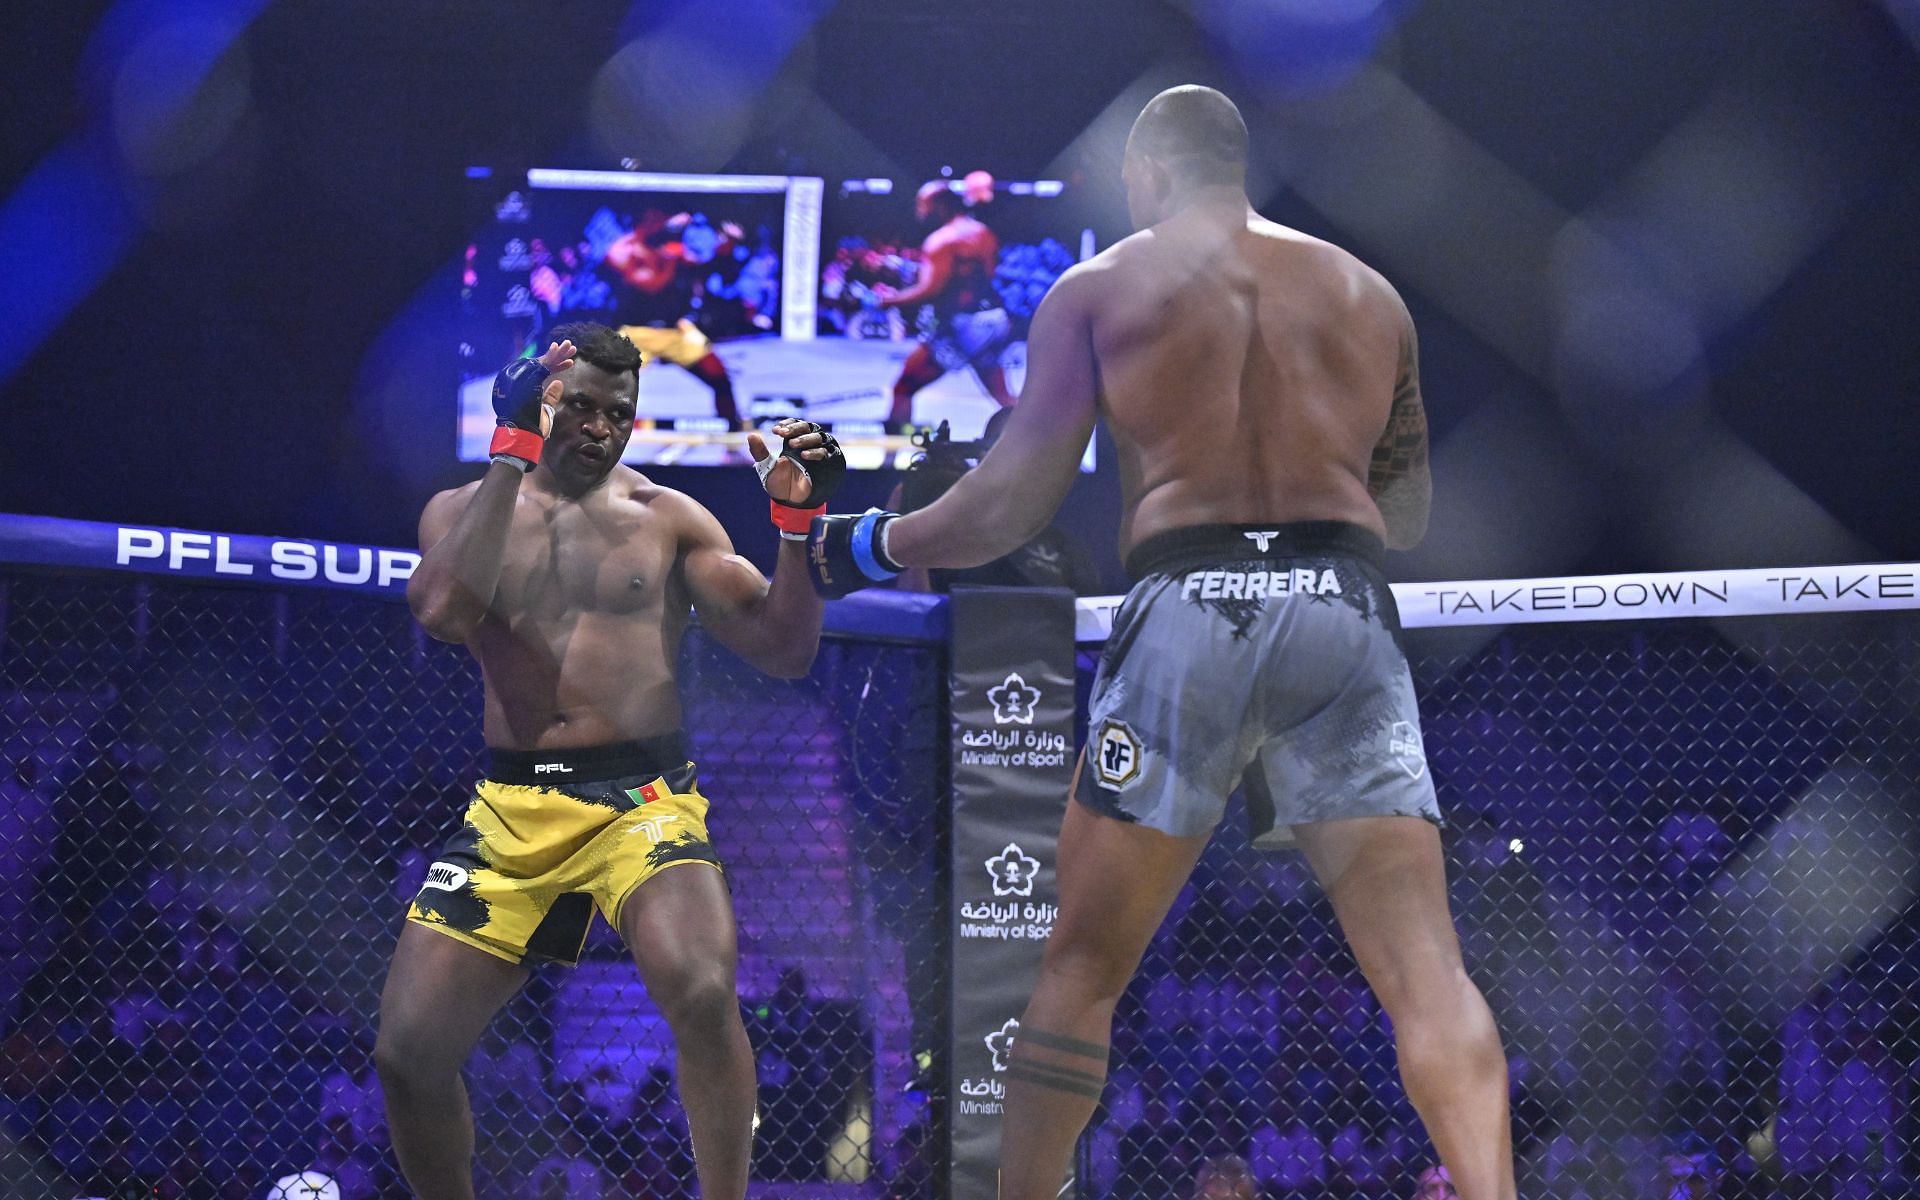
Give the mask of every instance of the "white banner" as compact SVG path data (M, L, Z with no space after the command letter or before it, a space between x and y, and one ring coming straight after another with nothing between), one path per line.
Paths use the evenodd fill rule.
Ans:
M532 168L526 172L529 187L572 190L605 190L732 194L765 194L786 192L793 180L786 176L681 174L652 172Z
M1773 568L1399 584L1391 585L1405 628L1692 617L1714 617L1920 609L1920 563L1784 568ZM1097 597L1077 601L1076 641L1104 642L1122 597Z
M824 181L816 177L796 177L789 180L784 216L782 260L781 334L786 341L813 341L817 331L817 296Z

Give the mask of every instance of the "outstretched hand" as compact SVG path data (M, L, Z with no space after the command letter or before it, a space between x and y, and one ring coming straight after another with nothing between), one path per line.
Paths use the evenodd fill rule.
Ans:
M764 485L770 497L789 505L806 505L813 491L812 481L800 463L789 457L775 463L765 474ZM826 436L808 421L787 418L773 426L770 431L805 462L823 462L828 456ZM781 452L770 448L760 431L752 431L747 436L749 450L756 464L763 463Z

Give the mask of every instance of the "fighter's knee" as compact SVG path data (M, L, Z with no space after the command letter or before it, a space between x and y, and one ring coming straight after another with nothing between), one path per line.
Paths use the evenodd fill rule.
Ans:
M652 999L672 1027L706 1027L732 1020L738 1019L738 1000L733 981L726 971L710 964L690 964L663 975L657 973L649 988Z
M403 1047L383 1034L376 1042L373 1054L373 1059L377 1075L383 1085L388 1088L407 1082L407 1059Z
M1393 969L1369 973L1369 982L1403 1044L1437 1046L1441 1052L1463 1041L1492 1039L1497 1045L1498 1036L1484 998L1462 967L1454 966L1424 971L1416 969Z
M383 1020L379 1028L372 1056L376 1072L384 1088L390 1091L405 1091L431 1086L436 1078L457 1073L460 1063L432 1036L430 1027L418 1022Z

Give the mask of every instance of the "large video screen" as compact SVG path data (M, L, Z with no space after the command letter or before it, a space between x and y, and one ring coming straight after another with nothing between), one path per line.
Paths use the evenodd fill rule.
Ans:
M471 171L484 205L463 274L459 451L464 460L484 460L494 421L487 392L500 364L544 346L553 327L574 320L595 320L622 330L643 352L636 426L625 460L640 465L734 465L744 460L742 430L796 414L833 428L854 468L902 467L914 455L913 432L946 423L954 440L979 439L994 414L1014 403L1024 379L1026 328L1039 299L1065 269L1093 251L1091 234L1066 220L1061 183L994 181L982 174L919 185L879 178L828 183L816 178L538 170L508 181L479 168Z

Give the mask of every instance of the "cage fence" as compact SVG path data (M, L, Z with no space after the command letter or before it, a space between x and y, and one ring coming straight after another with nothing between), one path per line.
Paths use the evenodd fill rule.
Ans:
M1839 615L1556 624L1408 631L1429 762L1442 797L1453 901L1468 964L1503 1027L1524 1196L1900 1197L1920 1182L1920 1128L1912 1083L1920 1044L1920 905L1915 902L1920 615L1906 610ZM300 1170L328 1174L346 1198L404 1196L369 1055L379 988L403 910L483 770L477 671L464 650L427 640L391 598L96 572L0 567L0 789L0 1194L258 1197ZM742 928L741 1002L759 1077L756 1195L934 1196L944 1192L949 913L946 907L947 649L936 641L832 635L807 679L767 680L694 632L681 661L688 730ZM1436 1160L1396 1078L1391 1030L1363 984L1322 896L1297 856L1255 854L1231 812L1120 1007L1109 1087L1083 1144L1077 1186L1084 1196L1165 1200L1242 1177L1265 1197L1408 1198ZM476 1183L486 1198L694 1194L671 1040L616 936L599 925L578 968L541 968L485 1037L465 1073L478 1131ZM1079 654L1083 692L1098 647Z

